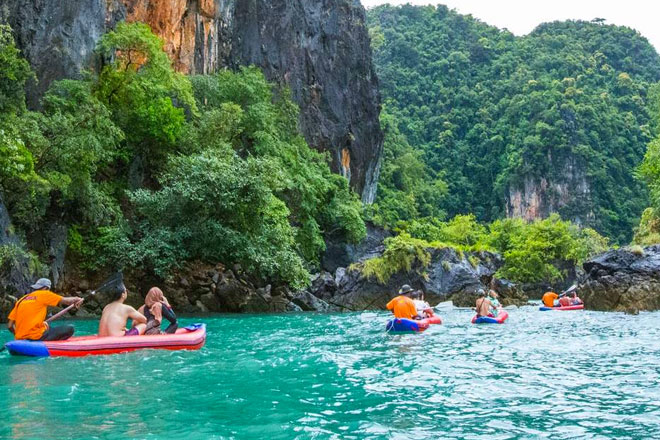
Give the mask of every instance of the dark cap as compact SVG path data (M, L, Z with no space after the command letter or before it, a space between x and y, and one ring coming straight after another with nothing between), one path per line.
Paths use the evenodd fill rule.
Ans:
M414 290L411 286L406 284L407 285L403 285L399 290L399 294L402 295L409 293L414 291Z

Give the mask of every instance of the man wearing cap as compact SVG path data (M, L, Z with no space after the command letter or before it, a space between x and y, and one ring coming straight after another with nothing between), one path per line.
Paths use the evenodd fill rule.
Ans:
M416 310L415 304L411 298L414 291L409 285L403 285L399 291L399 295L390 301L387 305L387 309L393 311L395 318L402 319L421 319Z
M64 340L70 338L74 332L73 326L67 325L52 327L45 321L48 306L68 306L74 304L78 307L82 304L83 299L79 297L63 297L50 291L51 281L43 277L30 287L34 290L18 300L8 317L8 328L13 333L16 339L39 340L43 341L56 340Z

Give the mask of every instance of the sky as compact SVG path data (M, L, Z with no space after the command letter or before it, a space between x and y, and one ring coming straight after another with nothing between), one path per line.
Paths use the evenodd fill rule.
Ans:
M462 14L470 14L488 24L507 29L517 35L527 34L542 22L571 19L591 20L595 18L604 18L608 24L628 26L638 31L654 45L656 51L660 52L660 1L656 0L504 0L445 0L441 1L427 0L361 0L363 5L367 8L386 3L395 4L411 3L417 5L444 4Z

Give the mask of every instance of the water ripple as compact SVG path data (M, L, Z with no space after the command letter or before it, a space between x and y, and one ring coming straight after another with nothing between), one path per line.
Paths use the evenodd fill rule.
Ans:
M543 438L559 439L660 438L660 346L659 313L643 313L637 316L588 312L539 312L532 306L512 310L510 320L502 326L470 326L471 311L457 308L443 314L444 326L434 326L423 334L394 336L383 333L387 313L216 316L205 319L208 325L208 344L199 352L142 351L124 355L65 359L20 359L3 355L0 359L0 401L5 409L0 438L147 438L228 439L256 438L281 439L494 439ZM75 322L80 333L94 332L94 322Z

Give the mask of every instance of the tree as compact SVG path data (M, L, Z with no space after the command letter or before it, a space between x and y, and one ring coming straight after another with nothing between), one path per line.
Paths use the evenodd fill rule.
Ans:
M27 61L20 56L20 52L16 47L9 25L0 25L0 115L10 114L19 114L25 111L25 98L24 89L26 81L34 76Z
M99 42L98 51L105 63L93 85L94 94L112 111L113 121L126 133L126 143L134 158L147 171L157 168L164 162L167 153L174 150L185 126L185 113L197 114L197 109L189 80L181 74L175 72L167 55L163 50L163 41L152 32L148 25L141 23L123 23L118 24L114 30L105 34Z

